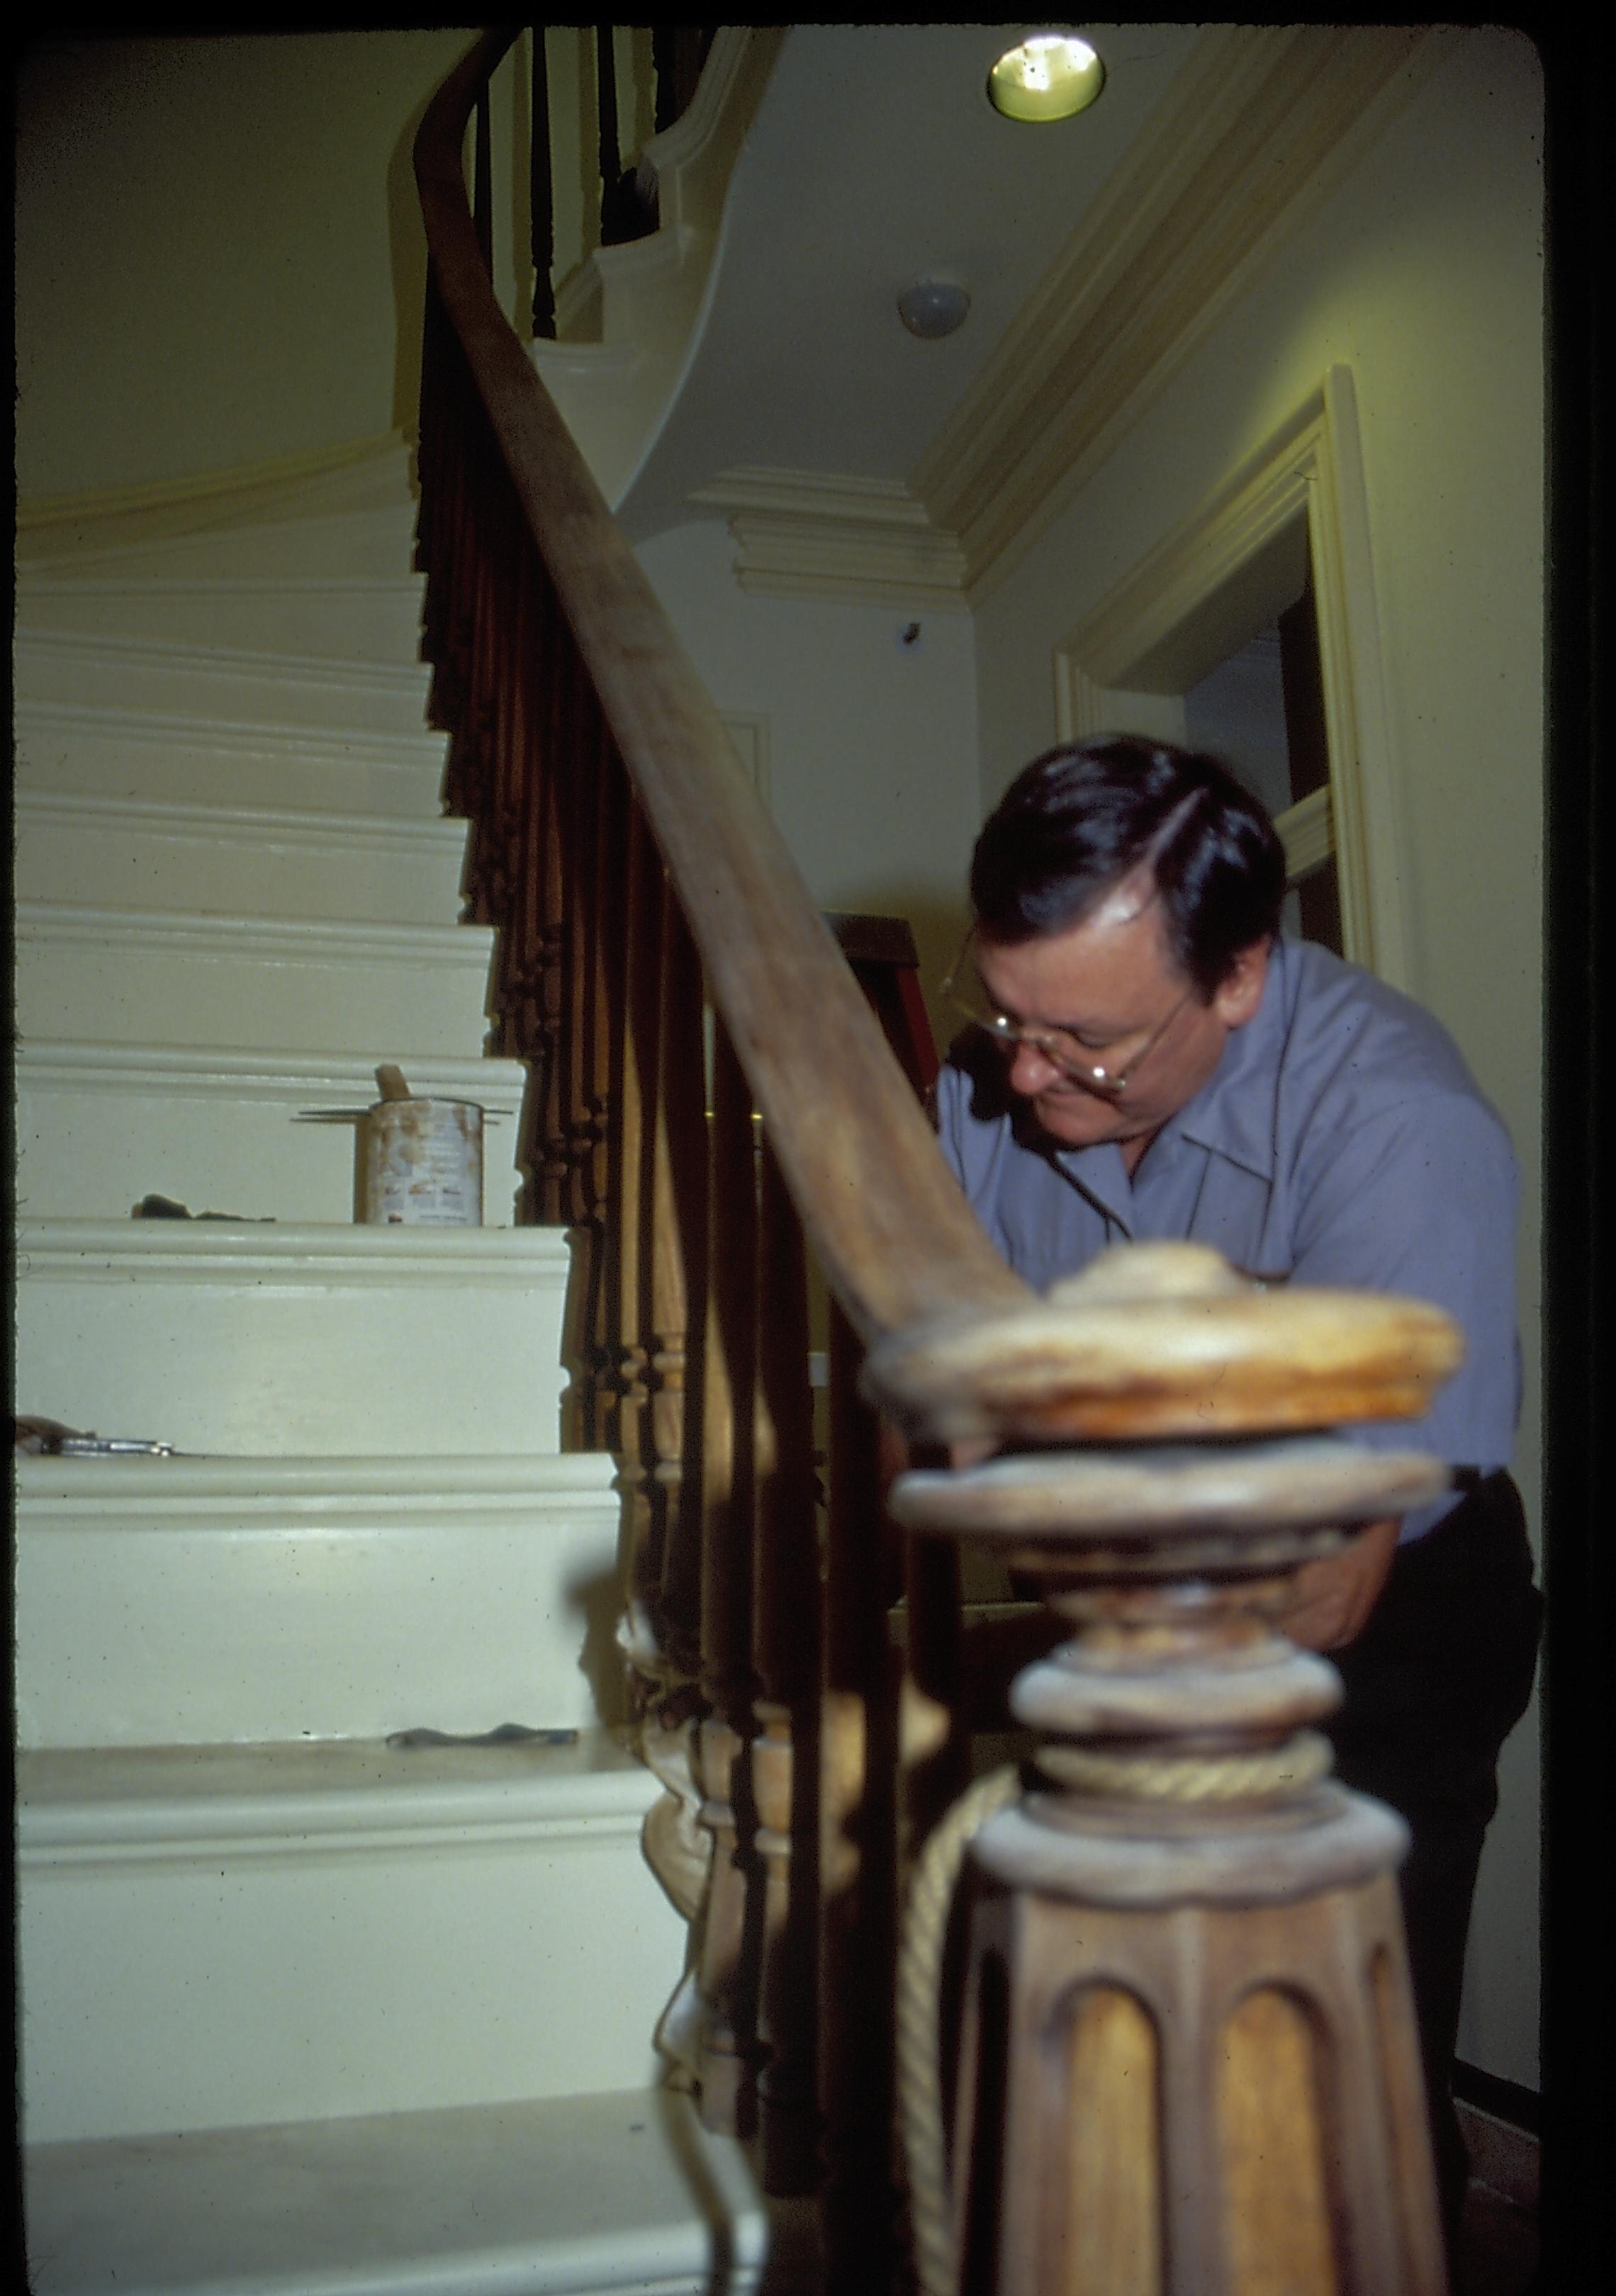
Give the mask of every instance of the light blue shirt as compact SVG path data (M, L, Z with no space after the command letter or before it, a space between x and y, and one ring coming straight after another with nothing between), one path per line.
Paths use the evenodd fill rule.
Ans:
M1283 939L1273 947L1259 1013L1230 1036L1212 1079L1159 1132L1131 1178L1114 1142L1078 1149L1042 1141L1005 1090L1003 1056L978 1032L954 1046L936 1086L941 1146L984 1227L1009 1264L1039 1292L1117 1242L1190 1238L1213 1246L1237 1267L1257 1276L1393 1292L1435 1303L1457 1322L1467 1356L1419 1423L1378 1423L1347 1431L1373 1445L1431 1448L1452 1464L1489 1472L1511 1464L1522 1389L1514 1299L1514 1236L1519 1175L1507 1135L1445 1030L1416 1004L1315 944ZM1405 1518L1403 1540L1424 1535L1457 1501L1454 1496Z

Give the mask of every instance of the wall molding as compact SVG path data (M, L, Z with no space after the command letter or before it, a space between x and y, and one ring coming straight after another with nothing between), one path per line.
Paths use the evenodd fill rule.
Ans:
M1310 564L1315 590L1331 779L1330 807L1347 954L1399 988L1408 988L1408 937L1401 891L1399 808L1384 693L1364 475L1350 370L1334 365L1312 396L1202 504L1161 539L1064 639L1054 653L1057 728L1062 740L1124 728L1171 737L1186 689L1294 597ZM1301 807L1287 816L1292 838L1313 849L1321 824Z
M965 610L965 560L956 537L935 526L926 508L903 482L781 469L738 468L723 472L691 496L693 503L726 511L737 551L735 571L742 588L755 594L917 607L930 611Z
M910 490L939 530L959 537L972 594L994 586L1140 419L1186 358L1396 116L1442 51L1428 26L1235 25L1210 27L1151 120L911 474Z

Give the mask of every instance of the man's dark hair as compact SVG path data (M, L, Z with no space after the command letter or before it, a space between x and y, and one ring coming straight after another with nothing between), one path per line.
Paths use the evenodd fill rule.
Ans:
M1074 926L1115 884L1143 863L1150 864L1162 904L1168 943L1177 964L1206 999L1213 996L1240 949L1276 933L1286 875L1284 849L1264 807L1217 758L1133 735L1118 734L1054 749L1033 761L1013 780L981 831L974 849L969 888L982 937L1007 947Z

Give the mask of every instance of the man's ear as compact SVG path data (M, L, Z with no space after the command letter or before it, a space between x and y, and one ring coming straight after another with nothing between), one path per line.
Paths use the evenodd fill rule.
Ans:
M1261 1003L1271 943L1266 937L1236 952L1212 1000L1212 1008L1226 1028L1233 1029L1244 1025L1254 1017Z

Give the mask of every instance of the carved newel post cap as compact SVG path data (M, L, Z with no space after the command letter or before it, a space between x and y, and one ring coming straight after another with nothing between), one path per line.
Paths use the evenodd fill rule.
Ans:
M1463 1341L1452 1320L1426 1302L1365 1292L1267 1285L1242 1275L1212 1249L1186 1242L1113 1246L1080 1275L1057 1283L1044 1299L1002 1313L939 1317L895 1334L872 1350L864 1373L866 1393L912 1434L930 1440L1115 1441L1253 1435L1420 1416L1463 1357Z

